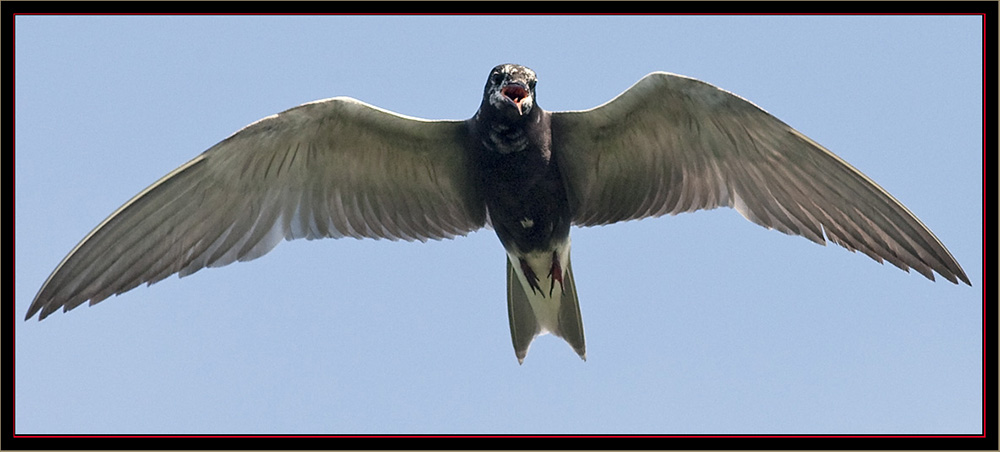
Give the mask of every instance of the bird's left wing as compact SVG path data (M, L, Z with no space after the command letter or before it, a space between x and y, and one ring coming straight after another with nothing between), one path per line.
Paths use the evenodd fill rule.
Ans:
M941 242L912 213L873 181L826 149L748 101L709 84L686 77L661 72L649 74L609 103L587 110L552 113L553 148L565 181L575 224L585 226L606 224L632 219L728 206L733 207L748 219L763 226L824 243L824 237L852 251L858 250L880 262L884 259L904 270L913 269L933 280L932 269L953 282L970 280Z
M27 312L27 319L40 311L40 320L61 307L67 311L89 300L92 304L145 283L151 284L175 273L185 276L207 266L220 266L263 256L283 239L338 237L342 236L418 240L449 238L478 229L485 223L485 207L472 181L464 146L467 126L461 121L430 121L402 116L349 98L335 98L306 104L250 124L142 191L95 228L64 259L45 282Z

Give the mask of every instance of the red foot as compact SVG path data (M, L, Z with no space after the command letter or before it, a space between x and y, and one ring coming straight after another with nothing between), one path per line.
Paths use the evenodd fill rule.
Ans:
M558 255L556 251L554 251L553 254L552 264L550 272L550 276L552 281L550 287L550 292L549 296L551 297L554 289L555 282L558 281L560 285L561 289L564 289L563 282L563 271L559 262Z
M538 284L538 277L534 273L530 266L522 257L519 261L523 273L529 285L533 292L537 291L542 294L542 290ZM550 292L551 295L551 289Z

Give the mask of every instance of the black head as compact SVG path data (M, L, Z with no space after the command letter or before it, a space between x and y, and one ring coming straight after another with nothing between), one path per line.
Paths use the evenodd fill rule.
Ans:
M504 64L494 67L486 83L482 108L489 106L495 110L509 117L523 117L529 114L535 105L535 87L537 80L535 72L524 66L513 64Z

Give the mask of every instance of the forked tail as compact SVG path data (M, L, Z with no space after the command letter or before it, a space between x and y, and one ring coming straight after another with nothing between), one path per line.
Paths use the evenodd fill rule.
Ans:
M527 256L519 258L508 255L507 270L508 313L513 344L518 361L522 363L534 338L540 334L551 333L564 339L582 359L586 360L584 333L572 269L567 252L564 265L558 265L558 253L554 253L547 266L553 271L562 272L558 277L531 270L538 267L538 256ZM511 259L518 259L516 266Z

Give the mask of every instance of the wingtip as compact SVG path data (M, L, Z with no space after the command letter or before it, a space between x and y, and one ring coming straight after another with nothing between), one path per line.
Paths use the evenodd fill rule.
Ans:
M37 314L40 309L40 306L34 306L34 303L28 310L24 318L25 322L29 320ZM45 317L44 312L43 314L39 316L39 321L43 319Z
M971 281L965 272L959 267L955 271L943 272L940 270L936 270L940 275L953 284L959 285L963 283L971 287L972 286ZM935 279L932 272L930 275L926 274L924 275L933 282ZM957 267L957 262L955 264Z
M970 279L961 267L955 261L955 265L958 267L955 273L955 277L962 282L971 287L972 285ZM953 280L952 283L958 284L958 281Z

